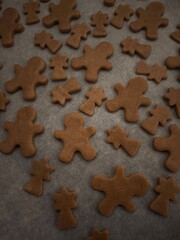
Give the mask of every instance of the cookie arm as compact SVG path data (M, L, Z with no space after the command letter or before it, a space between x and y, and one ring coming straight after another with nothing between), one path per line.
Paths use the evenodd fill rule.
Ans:
M60 130L56 130L54 133L54 137L58 139L63 140L65 136L65 133L64 132Z
M20 73L23 69L19 64L15 64L14 66L14 70L16 74L16 75L17 76L12 79L6 82L5 82L4 86L7 92L9 93L13 93L15 92L20 88L18 80L18 74L20 74Z
M159 26L167 26L169 22L170 21L166 18L161 18L159 21Z
M42 124L38 124L38 125L33 126L33 130L35 134L39 134L43 132L44 130L44 126Z
M44 17L43 18L42 20L44 25L47 27L52 27L56 22L56 18L51 12L50 14ZM55 4L51 3L49 5L50 10L51 8L52 10L55 6Z
M168 151L169 141L169 137L165 138L161 137L155 137L153 141L153 145L156 150L161 151Z
M132 22L131 22L129 26L132 31L136 32L140 30L144 27L144 25L143 20L142 22L139 18L138 20L136 20ZM145 11L143 10L145 9L139 8L136 10L136 13L138 16L143 15Z
M90 137L95 134L96 130L96 128L92 126L88 127L86 130L86 134L87 132L88 137Z
M141 106L149 106L147 105L151 104L151 99L150 99L146 97L142 96L141 101Z
M4 122L4 127L6 130L10 130L14 128L14 123L9 121L5 121L7 122Z

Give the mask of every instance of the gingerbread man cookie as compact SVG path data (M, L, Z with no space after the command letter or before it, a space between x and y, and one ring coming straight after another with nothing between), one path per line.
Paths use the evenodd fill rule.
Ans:
M40 11L39 5L40 6L39 2L34 2L33 0L29 0L29 1L23 4L23 10L24 14L28 15L26 17L26 24L33 24L39 22L39 17L38 19L37 13L41 12Z
M72 99L71 95L69 94L75 93L81 90L81 84L77 82L77 80L73 78L70 78L64 85L60 85L60 84L54 87L51 91L52 99L52 103L58 103L62 106L64 106L66 102Z
M61 0L58 6L53 3L49 3L49 8L51 12L49 15L43 18L43 22L46 27L51 27L58 23L59 25L59 31L63 33L65 33L70 32L71 28L70 23L70 21L74 19L78 19L80 16L80 12L74 8L76 8L76 0Z
M107 178L99 176L95 176L92 182L92 187L96 190L105 192L106 195L99 205L99 210L101 214L105 216L109 216L112 215L114 209L119 205L123 206L126 210L130 212L134 212L136 210L136 206L133 200L132 201L133 196L141 196L145 194L147 192L148 188L148 183L146 179L142 174L138 173L131 174L131 175L126 177L124 174L124 167L120 164L116 169L115 175L111 178Z
M148 75L148 80L152 80L156 83L160 83L162 80L167 79L167 72L166 74L167 70L166 67L158 65L159 64L150 65L143 61L140 61L138 64L136 71L136 74Z
M102 104L102 100L103 102L106 98L104 91L104 89L102 88L91 87L87 94L85 95L88 100L84 103L81 104L79 110L80 108L80 111L90 116L94 115L95 107L95 105L101 106Z
M176 199L176 195L179 191L180 193L180 186L176 186L174 178L170 177L169 177L166 179L162 177L159 177L159 184L155 189L156 192L160 194L155 198L150 205L150 209L155 212L165 217L168 216L169 212L169 204L170 200L173 201L177 200Z
M4 141L0 142L0 151L7 154L13 152L14 148L18 146L21 148L21 152L24 157L29 157L33 156L36 152L36 148L34 144L33 138L38 134L43 133L44 129L43 125L39 124L40 125L35 125L34 122L36 118L36 113L35 109L31 106L26 106L21 108L20 108L17 113L17 117L15 122L5 121L4 124L4 128L8 131L8 135L6 139Z
M115 149L117 149L121 147L122 146L127 153L132 157L135 156L141 144L138 140L130 139L128 137L129 133L126 131L122 129L120 125L118 125L113 128L108 129L107 131L109 135L107 139L105 140L109 143L112 143Z
M92 237L89 237L85 240L108 240L109 238L109 233L107 229L102 231L101 231L96 228L93 229L93 233Z
M1 92L0 93L0 111L6 111L6 107L10 102L9 98L8 100L5 93Z
M130 37L127 38L120 43L120 44L122 47L122 52L130 55L131 56L135 56L133 55L137 54L141 57L145 59L148 58L151 52L151 46L146 44L142 44L136 39L134 39Z
M46 65L43 59L39 57L33 57L28 60L26 67L19 66L21 65L15 63L14 68L16 75L13 79L6 82L5 84L5 88L8 93L13 93L19 90L20 89L22 89L22 93L24 100L35 100L36 98L36 87L39 85L43 85L47 84L48 80L47 77L41 75L44 71L46 67Z
M129 4L125 5L123 5L119 4L119 5L115 11L114 14L115 16L110 20L110 24L115 27L119 29L123 28L124 20L128 21L133 14L134 12L130 6Z
M169 156L168 157L165 161L165 165L167 169L173 172L176 172L180 167L180 130L177 125L173 124L175 125L170 125L169 129L170 135L171 136L165 137L158 137L154 138L153 144L154 148L158 151L164 151L169 152Z
M103 37L107 36L107 32L105 28L109 23L108 16L108 14L104 13L103 13L100 11L96 12L98 13L92 15L91 18L91 25L96 27L95 28L93 31L93 36L96 37Z
M80 47L80 43L81 39L86 40L91 31L89 27L88 27L86 23L83 23L79 24L75 24L72 28L71 32L71 36L67 39L66 44L71 47L75 49L78 49Z
M84 56L80 57L73 58L72 61L72 66L73 68L78 70L79 69L85 68L87 70L86 72L86 76L85 78L87 82L95 83L98 79L98 72L102 69L107 70L111 70L112 66L112 64L106 59L109 58L113 53L113 49L112 45L108 42L103 41L97 45L95 49L92 49L89 45L85 45L83 50L84 52Z
M156 40L158 37L158 28L167 26L169 21L167 18L162 18L163 13L164 15L165 8L163 4L159 2L151 2L148 6L146 10L139 8L136 11L136 13L139 19L133 22L131 22L130 27L131 30L135 32L138 32L143 29L146 31L146 35L147 39L152 40Z
M49 164L47 158L39 160L37 160L33 161L32 169L30 173L32 175L32 179L27 183L26 184L23 189L27 192L35 196L39 196L39 197L43 195L43 181L50 181L51 178L50 175L54 170L54 167Z
M168 100L168 105L171 106L175 106L176 110L176 112L179 119L180 117L180 88L178 88L176 89L171 87L172 88L169 88L167 92L164 96L163 95L164 99Z
M127 87L124 87L122 84L118 83L115 85L115 89L117 93L117 97L115 99L106 101L106 105L107 109L111 112L114 112L122 108L124 109L125 113L125 118L127 122L137 122L139 118L138 111L139 107L142 106L148 106L151 102L152 101L148 98L143 96L143 92L144 94L148 88L148 86L147 81L140 77L137 77L130 80Z
M68 59L69 61L68 57L58 54L56 56L51 58L50 60L51 64L50 62L50 68L54 69L53 70L52 75L52 80L55 81L62 80L66 80L67 78L67 76L64 70L64 68L67 69L68 67Z
M2 15L0 18L0 36L2 43L3 46L6 47L12 47L14 44L14 36L16 33L20 33L24 31L24 28L22 24L18 23L20 18L20 16L16 9L12 8L8 8L4 10Z
M63 187L60 192L59 192L54 195L55 205L55 210L60 212L57 224L60 229L68 229L73 228L77 226L77 222L75 217L72 211L72 209L77 208L77 204L75 200L76 194L77 196L76 192L72 192L68 191L66 187Z
M45 49L47 47L52 53L56 53L61 47L62 46L62 42L59 40L54 39L52 34L51 34L47 32L43 31L39 33L36 33L35 38L35 42L34 40L35 45L40 47L41 49Z
M91 126L86 129L84 127L84 119L80 114L75 112L71 112L66 115L64 119L65 128L65 132L60 130L55 131L54 136L58 139L63 141L64 142L64 146L62 150L60 151L59 158L60 160L67 163L71 161L73 157L75 152L80 152L82 156L85 160L91 160L95 158L96 154L96 149L91 146L89 138L93 135L95 134L96 130L95 128Z
M153 116L149 118L144 120L141 124L141 127L151 134L153 135L156 134L158 125L161 124L163 126L165 125L167 121L171 119L171 115L169 107L161 105L162 104L157 104L154 108L149 111L150 115L152 115Z

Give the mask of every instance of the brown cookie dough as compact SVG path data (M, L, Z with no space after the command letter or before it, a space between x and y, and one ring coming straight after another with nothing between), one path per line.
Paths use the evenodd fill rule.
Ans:
M63 187L60 192L59 192L54 195L55 205L55 210L60 212L57 223L57 225L61 230L65 229L69 229L73 228L77 226L77 222L72 210L73 209L77 208L77 204L75 200L77 193L75 192L68 191L66 187Z
M43 59L39 57L33 57L28 60L26 67L19 66L21 65L15 63L14 68L16 75L13 79L6 82L5 83L5 88L8 93L13 93L19 90L20 89L22 89L22 93L24 100L35 100L36 98L36 87L39 85L43 85L47 84L48 80L47 77L41 75L44 71L46 67L46 65Z
M169 56L171 57L167 57L165 61L165 65L170 69L180 69L180 56ZM179 74L178 79L180 82L180 76Z
M109 24L108 15L107 13L103 13L100 11L98 11L98 12L92 15L91 18L91 25L95 27L93 31L93 36L96 37L103 37L107 36L108 33L107 32L105 28L105 26L107 26Z
M136 210L136 206L133 200L133 196L141 196L145 194L148 190L148 183L146 179L142 174L138 173L131 174L131 175L126 177L124 174L124 167L120 164L116 169L115 175L111 178L107 178L99 176L95 176L92 182L92 186L95 190L102 191L106 194L105 198L103 199L99 205L99 210L101 214L105 216L109 216L112 215L114 209L119 205L123 206L126 210L130 212L134 212Z
M72 99L71 95L70 94L78 92L81 90L81 84L77 82L77 80L73 78L70 78L64 85L60 85L60 84L53 88L51 91L52 99L51 97L52 103L58 103L62 106L64 106L66 102Z
M73 58L72 61L72 67L76 70L84 68L86 69L86 76L85 78L87 82L93 83L97 82L98 78L98 74L101 69L106 70L111 70L112 66L112 65L107 59L112 56L113 52L113 47L111 44L111 43L103 41L104 42L100 42L94 49L89 46L90 45L85 45L83 51L84 49L84 56L80 57Z
M86 23L77 24L79 23L75 24L72 28L70 37L67 39L66 44L71 47L75 49L78 49L80 46L81 39L86 40L91 31L89 27L88 27Z
M47 158L43 158L45 159L37 160L33 161L32 166L31 172L30 173L32 176L31 180L28 182L26 184L23 189L27 192L35 196L39 196L39 197L43 195L43 181L50 181L51 179L50 174L54 171L54 167L49 164Z
M67 76L64 70L64 68L67 69L68 67L68 60L69 60L67 56L62 56L64 55L57 54L56 56L51 58L50 60L51 64L50 62L50 68L54 69L53 70L52 75L52 80L55 81L62 80L66 80L67 78Z
M93 235L90 237L86 238L86 240L109 240L109 233L107 229L102 231L101 231L96 228L94 228L93 231Z
M114 148L117 149L121 147L128 153L128 155L132 157L135 156L141 144L138 140L130 139L128 137L129 133L125 130L122 129L120 125L118 125L113 128L108 129L107 131L109 136L107 136L109 137L105 140L109 143L113 144Z
M74 112L70 112L65 116L64 121L65 127L65 131L57 130L54 132L54 136L58 139L63 141L64 142L64 146L62 150L60 151L59 158L60 160L67 163L71 161L73 157L75 152L80 152L82 156L85 160L93 160L96 156L96 152L95 148L92 147L90 143L90 137L95 134L96 130L93 126L87 128L84 128L84 119L81 115L81 114Z
M62 42L59 40L54 39L52 35L53 34L51 34L47 32L43 31L39 33L36 33L35 38L35 42L34 40L35 45L40 47L41 49L45 49L47 47L51 52L55 54L61 47L62 46Z
M113 112L117 111L122 108L125 112L125 118L127 122L137 122L139 118L138 109L142 106L148 106L151 102L152 101L148 98L143 96L143 94L147 91L148 87L147 81L144 79L140 77L136 77L136 78L131 79L128 84L125 88L121 83L117 83L114 87L117 93L117 97L116 98L112 100L108 100L106 103L106 108L107 106L108 111Z
M174 178L170 177L169 177L166 179L162 177L159 177L158 180L159 180L159 184L155 189L156 192L160 194L154 199L150 205L150 209L155 212L165 217L168 216L169 212L169 204L170 200L173 201L177 200L176 199L176 195L179 191L180 193L180 186L176 186Z
M164 97L164 99L168 100L168 104L170 107L175 106L176 112L179 119L180 117L180 88L178 88L176 89L171 87L171 88L168 89L166 94L162 97Z
M179 44L180 42L180 22L177 26L178 30L177 30L174 32L170 34L171 38L178 42Z
M167 121L171 119L172 116L171 115L169 107L161 105L162 104L157 104L154 108L149 111L150 115L152 115L151 117L146 119L141 123L141 127L147 131L149 133L153 135L156 134L158 126L160 123L163 127L165 125Z
M104 0L104 5L112 7L110 6L114 6L116 0Z
M167 79L167 72L166 74L167 70L166 67L158 65L159 64L150 65L143 61L140 61L137 66L136 73L137 74L148 75L148 80L152 80L156 83L160 83L162 80Z
M31 106L27 106L20 108L17 113L16 121L15 122L5 121L4 124L4 128L8 131L8 135L4 141L0 142L0 151L4 153L8 154L14 151L15 147L19 146L21 148L21 152L24 157L29 157L33 156L36 152L36 148L33 140L36 135L41 133L45 130L44 129L43 125L39 124L40 125L35 125L34 122L36 118L36 113L35 109Z
M167 137L155 137L153 143L154 148L158 151L164 151L169 152L169 156L168 157L165 161L165 165L167 169L173 172L175 172L180 169L180 130L177 125L173 124L175 125L170 125L169 130L170 135Z
M134 39L130 37L129 37L127 38L120 43L120 44L122 47L122 52L131 55L129 56L134 56L136 54L145 59L149 57L150 54L152 49L150 45L138 43L140 42L136 39Z
M163 4L159 2L151 2L148 6L146 10L142 9L141 7L136 10L136 13L139 19L130 23L130 29L135 32L139 32L140 30L144 29L146 33L146 38L150 40L156 40L158 37L158 28L160 27L164 27L168 25L169 21L167 18L162 18L163 13L164 15L165 8Z
M5 93L4 92L0 92L0 111L6 111L6 107L10 102L11 101L7 98Z
M90 116L94 115L95 109L95 105L101 106L102 104L102 100L103 102L106 98L104 91L104 89L102 88L91 87L89 91L88 91L85 96L89 99L84 103L81 104L79 110L80 108L80 111Z
M115 16L110 20L110 24L115 27L119 29L123 28L124 23L125 19L127 22L133 14L134 12L130 6L129 4L125 5L123 5L119 4L119 5L115 11L114 10L114 14Z
M56 6L53 2L49 3L49 8L51 13L43 18L43 22L46 27L51 27L55 25L55 24L59 24L59 31L63 33L70 32L71 28L70 23L70 21L74 19L78 19L80 17L80 13L77 9L76 11L76 0L61 0L59 4L57 5Z
M28 15L26 17L26 24L33 24L39 22L39 17L38 19L37 13L41 12L40 11L40 7L39 9L40 5L39 2L31 0L29 0L29 1L23 4L23 10L24 14Z
M20 16L16 9L12 8L6 8L3 12L1 17L0 18L0 36L2 44L5 47L12 47L14 44L14 36L16 33L20 33L24 31L24 28L22 24L18 23L20 18Z

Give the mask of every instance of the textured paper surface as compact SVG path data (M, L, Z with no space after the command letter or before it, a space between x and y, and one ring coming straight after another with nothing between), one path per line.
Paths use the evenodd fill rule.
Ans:
M167 103L162 98L168 87L180 87L177 80L178 70L168 70L168 80L162 82L158 85L152 81L148 81L149 89L146 95L152 99L152 104L148 107L140 109L140 121L136 124L125 123L123 110L110 114L105 108L104 101L101 108L96 107L96 114L91 117L84 115L86 127L92 125L96 127L97 132L91 139L91 144L97 148L97 157L92 161L88 162L82 159L81 154L76 154L71 164L64 164L58 160L58 153L64 144L53 137L53 132L58 129L63 129L63 117L69 112L78 110L81 103L85 101L84 95L91 85L85 82L85 71L75 71L70 67L66 70L68 78L74 77L82 84L83 90L79 93L73 95L73 100L62 107L51 103L50 91L57 83L51 81L51 69L49 69L49 60L52 55L48 49L42 50L34 45L34 37L35 33L45 30L53 34L54 38L65 42L69 35L59 33L57 25L49 29L45 28L41 22L30 26L25 25L25 17L22 12L22 0L3 0L3 10L7 7L15 7L21 14L21 22L25 27L25 32L15 35L15 46L11 48L3 48L0 43L0 61L5 65L0 72L0 90L4 90L3 83L14 77L13 63L25 66L28 59L33 56L40 56L47 62L47 68L44 74L50 79L48 85L37 87L37 101L29 102L22 100L21 91L8 96L11 100L5 113L0 113L0 140L7 136L2 126L5 120L14 120L17 110L21 107L31 104L37 111L37 123L42 123L45 127L45 132L34 139L38 150L34 157L27 159L21 156L19 149L8 155L0 154L0 240L7 240L37 240L79 240L91 235L92 228L96 226L100 229L108 228L111 240L130 240L134 239L143 240L158 240L162 239L173 240L180 239L179 219L180 215L180 196L177 196L177 202L170 203L170 213L168 218L161 217L149 210L148 206L156 195L153 190L157 182L157 177L162 176L167 177L172 175L180 186L180 173L171 173L164 168L164 160L169 154L155 151L152 147L152 137L140 128L140 124L148 115L147 111L157 103ZM129 23L134 20L136 16L131 17L130 21L125 23L122 30L118 30L111 26L107 27L108 34L106 38L94 38L89 35L87 43L94 47L101 41L106 40L111 42L115 50L112 58L113 69L109 72L101 71L96 86L103 87L108 98L113 98L115 94L113 87L115 83L119 82L126 85L131 78L135 77L135 70L138 63L141 59L137 56L131 57L122 53L118 44L128 36L134 37L145 43L151 44L153 49L151 55L146 61L150 64L156 63L163 64L166 57L170 55L179 55L179 45L169 37L170 32L175 31L180 19L180 0L165 0L166 10L164 17L170 18L168 27L158 29L159 37L157 41L146 41L144 32L132 33L128 28ZM93 190L91 186L92 178L96 175L111 177L114 173L115 167L120 164L124 164L126 168L126 175L135 172L141 172L146 176L150 184L149 191L144 198L134 198L138 208L135 213L130 213L118 206L110 217L100 215L97 208L99 203L103 198L104 194ZM61 231L55 226L58 215L53 209L54 205L53 194L59 191L62 186L66 186L70 190L77 192L77 200L78 206L74 211L79 226L72 230ZM35 197L22 190L24 185L30 178L29 172L31 167L32 160L40 159L47 156L50 164L54 165L55 171L51 176L52 181L44 184L44 195L40 198ZM135 158L130 158L123 149L116 150L104 141L107 136L106 130L116 125L119 124L129 132L131 137L140 140L142 144ZM146 7L151 1L141 1L131 0L123 1L117 0L114 8L103 7L102 0L77 0L77 6L81 13L81 19L71 22L85 22L90 25L90 16L100 9L111 16L119 3L130 3L133 9L140 7ZM79 50L73 50L64 44L59 52L66 55L70 58L82 55L83 41ZM164 127L159 127L157 135L163 136L168 135L168 126L173 123L180 124L175 112L172 108L173 119ZM39 18L48 15L48 4L41 3ZM60 2L53 0L54 4Z

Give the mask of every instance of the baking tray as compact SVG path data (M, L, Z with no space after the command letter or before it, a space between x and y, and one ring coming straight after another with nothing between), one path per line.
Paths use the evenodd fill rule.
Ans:
M51 69L49 69L49 60L52 55L48 49L42 50L34 45L34 37L35 33L45 30L53 34L54 38L62 40L64 44L59 52L66 55L71 59L76 56L81 56L85 42L83 40L78 51L66 46L65 42L69 34L60 34L57 25L48 29L43 26L42 22L29 26L25 24L25 18L22 8L23 0L3 0L3 9L14 6L19 12L21 16L20 22L25 26L25 32L15 35L15 45L11 48L3 48L0 44L0 59L4 66L0 73L0 90L4 90L4 83L14 77L13 65L18 64L25 66L27 60L33 56L40 56L46 61L47 67L45 73L49 80L48 85L37 87L37 101L29 102L22 100L21 90L12 95L6 94L11 101L6 112L0 114L0 140L7 136L2 126L5 120L14 120L17 111L21 106L32 105L37 111L37 123L42 123L45 127L45 132L34 139L38 150L35 156L28 158L23 158L18 147L11 155L0 154L0 240L49 240L73 240L84 239L91 235L93 226L102 229L108 228L111 240L142 240L176 240L180 239L180 229L179 225L180 215L180 196L177 196L177 202L170 203L170 212L167 218L158 215L148 209L149 204L157 195L153 190L157 183L157 177L162 176L167 177L172 175L180 186L180 172L172 173L165 169L164 161L169 154L155 151L152 146L153 136L149 135L140 127L140 123L148 116L148 111L157 103L166 103L162 98L168 87L180 87L177 80L178 70L168 70L168 79L158 84L148 80L149 89L145 95L151 98L152 102L151 106L139 108L140 118L137 123L127 123L124 118L124 114L122 110L115 113L110 113L105 109L105 101L101 107L96 107L96 113L91 117L82 114L85 119L85 127L92 125L97 129L96 134L91 139L91 143L97 150L97 157L92 161L86 161L77 153L70 164L65 164L58 160L58 153L64 144L53 137L53 131L64 128L63 119L68 112L77 112L80 104L85 100L84 95L92 84L85 82L85 70L74 71L70 63L67 72L68 78L75 77L82 85L82 92L73 95L73 100L69 102L63 107L51 103L50 91L57 83L51 81ZM132 57L121 53L120 42L130 35L143 43L149 43L152 47L152 53L146 61L150 64L158 63L163 64L168 55L179 55L179 45L169 37L170 32L175 31L180 19L180 0L164 0L166 11L164 16L169 18L169 26L158 29L159 36L157 41L149 41L145 39L144 31L133 33L129 30L129 23L137 17L132 16L129 22L125 22L123 29L118 30L110 25L107 27L108 35L104 38L96 38L89 36L86 42L94 47L100 42L105 40L111 42L114 48L114 53L111 59L113 66L112 71L101 71L96 86L103 87L109 100L116 95L113 87L115 83L120 82L125 86L131 78L136 77L135 71L137 64L141 59L137 56ZM137 211L130 213L118 206L110 217L103 217L98 210L98 204L103 198L103 193L93 190L91 186L92 179L96 175L111 177L114 173L116 166L121 164L125 166L127 175L136 172L141 172L147 177L149 184L149 192L143 197L134 199L137 205ZM54 211L54 204L53 195L60 190L62 186L66 186L70 190L77 192L77 202L78 206L74 211L78 224L77 228L61 231L56 226L58 213ZM51 181L44 184L44 195L40 197L35 197L22 190L24 185L30 178L29 173L32 161L44 157L48 157L50 163L55 166L55 171L51 176ZM107 129L116 125L119 124L129 132L131 137L141 141L141 146L136 156L131 158L121 149L115 150L112 145L105 142L107 135ZM138 7L145 7L152 1L117 0L114 7L107 7L102 4L103 0L77 0L77 6L81 13L81 19L71 22L85 22L90 25L90 18L92 14L100 10L112 16L114 9L120 4L130 4L134 10ZM168 128L170 124L179 124L175 111L171 108L173 119L163 127L158 127L157 136L168 136ZM49 13L48 3L41 3L39 17L41 18ZM58 3L59 1L54 0L51 2Z

